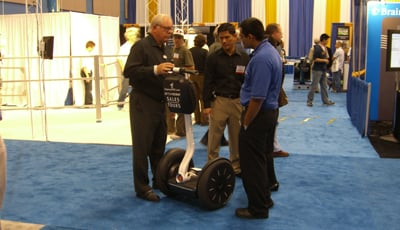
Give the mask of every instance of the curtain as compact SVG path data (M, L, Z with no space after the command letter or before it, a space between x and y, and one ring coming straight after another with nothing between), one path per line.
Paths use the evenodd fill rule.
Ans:
M352 1L350 0L341 0L340 7L340 22L351 22L351 7Z
M331 33L332 29L332 23L339 23L340 21L340 17L341 1L335 0L327 0L326 15L326 19L325 24L326 22L325 29L326 33L330 35L332 37Z
M368 0L355 0L353 4L353 13L354 11L353 20L354 27L353 34L353 41L352 52L351 56L352 66L354 71L358 71L365 68L365 57L366 37L367 15L367 4Z
M203 1L201 0L193 0L193 8L192 6L193 14L193 22L196 23L202 23L203 21L203 10L202 5Z
M119 83L119 78L116 77L122 76L122 72L116 57L108 55L118 55L119 50L120 46L119 27L115 26L119 24L118 18L115 17L105 16L98 17L99 23L98 31L99 35L99 54L106 55L109 56L100 56L100 63L103 64L100 68L100 76L106 77L100 80L100 90L102 104L106 104L110 101L114 101L118 99L119 95L118 89Z
M195 21L194 20L193 14L194 16L193 7L194 5L193 0L189 0L188 3L189 4L188 9L188 23L191 24Z
M239 23L245 19L251 16L251 1L249 0L228 0L228 21L231 22L237 22Z
M32 80L32 82L3 83L2 95L8 95L3 97L3 103L11 105L24 106L63 105L65 96L68 89L68 81L54 81L43 83L37 80L64 78L68 78L69 68L68 62L65 63L66 58L54 58L57 56L69 56L69 44L70 26L69 13L50 13L38 15L33 14L3 15L0 24L1 32L5 37L4 52L2 52L5 57L2 62L1 75L4 81L27 80ZM39 59L38 49L39 43L43 36L54 36L53 51L54 60L49 60Z
M354 71L358 71L365 68L365 59L366 49L365 51L366 43L366 35L367 13L367 4L368 0L353 0L351 7L353 27L353 43L351 47L350 66L349 74L349 78L351 78L351 73ZM352 95L356 92L352 92L354 87L351 79L348 83L348 92L346 96L348 103L346 107L350 115L352 111Z
M172 0L170 3L170 10L171 8L170 14L174 25L175 24L182 24L178 21L181 21L179 20L176 21L175 15L176 16L175 12L178 10L181 11L181 8L179 2L181 1L179 0ZM179 7L177 8L176 9L175 3L176 1L178 5L179 3Z
M289 52L290 56L294 56L298 57L307 55L310 47L309 41L312 40L312 35L313 13L313 0L290 0L290 20L289 18L290 29L289 33L290 35L289 48Z
M136 4L136 0L128 0L128 23L136 23L137 19L136 21L136 10L137 6Z
M215 17L214 19L215 11L215 1L217 0L203 0L203 4L202 9L206 9L208 10L203 10L203 16L202 14L203 22L210 23L215 22Z
M80 73L79 75L81 56L85 54L85 47L86 41L91 40L97 44L93 54L106 55L115 55L119 47L119 19L115 17L108 17L70 12L66 13L45 13L36 17L35 14L4 15L0 21L1 33L7 36L5 47L6 52L2 62L1 75L4 80L33 80L30 82L4 83L2 94L10 95L3 98L3 103L21 106L63 106L69 87L69 77L80 78ZM38 42L45 36L54 36L53 51L53 59L40 59L38 52ZM73 82L76 105L83 105L83 83L78 80ZM73 56L72 61L69 55ZM74 27L70 25L80 25Z
M283 34L284 47L288 56L290 47L289 40L289 33L290 35L289 26L289 9L290 7L289 0L279 0L278 2L277 0L277 5L276 12L277 10L276 19L276 23L278 23L281 25L281 29Z
M173 0L160 0L162 1L158 1L158 12L164 14L170 15L171 13L172 8L171 7L171 3L169 3L175 1Z
M135 22L140 25L144 26L148 26L147 25L148 20L146 20L146 5L147 1L139 0L140 1L136 1L136 18Z
M159 11L158 6L158 0L148 0L148 7L147 12L148 12L147 16L146 21L151 22L151 21L155 15L157 15Z
M265 24L274 23L277 21L277 12L276 14L277 8L277 1L275 0L267 0L269 1L265 1L265 10L266 14L265 19ZM260 6L252 6L256 8L262 7Z
M312 38L318 38L319 38L322 33L326 33L325 27L325 23L324 23L326 20L325 10L327 6L327 4L326 0L317 0L319 1L314 1L314 5L312 31ZM309 42L310 47L313 43L312 39Z
M227 22L228 18L228 9L227 4L228 6L228 0L217 0L219 1L215 1L215 5L214 20L215 23L222 23Z
M263 23L265 26L266 20L266 5L265 7L266 1L264 0L252 0L251 5L251 16L260 19Z

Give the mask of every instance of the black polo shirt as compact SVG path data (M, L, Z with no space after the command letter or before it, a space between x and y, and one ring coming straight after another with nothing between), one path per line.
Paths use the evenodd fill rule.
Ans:
M206 63L205 71L204 75L205 75L203 95L204 105L205 108L211 108L211 103L215 98L215 96L220 96L232 98L238 98L240 93L241 86L244 80L244 70L247 65L249 61L249 57L246 53L236 50L235 54L229 55L221 48L208 56Z
M154 66L164 62L171 61L172 57L171 49L164 45L160 47L150 33L148 36L134 44L127 59L124 71L125 78L129 78L129 82L132 87L134 92L136 91L146 95L158 101L165 101L164 90L164 83L165 75L154 75Z

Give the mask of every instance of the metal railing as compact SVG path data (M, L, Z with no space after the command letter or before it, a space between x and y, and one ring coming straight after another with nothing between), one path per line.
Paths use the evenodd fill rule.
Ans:
M45 60L38 57L3 57L0 67L0 103L2 111L13 110L25 110L29 112L30 116L30 125L32 132L32 136L34 136L34 126L38 125L35 111L40 111L42 130L45 130L44 135L48 141L48 128L47 111L51 109L77 108L95 108L95 122L102 122L102 108L111 105L116 105L122 77L121 73L121 69L117 61L118 55L100 55L95 56L54 56L52 60ZM56 86L67 92L72 85L83 85L83 78L79 76L80 69L78 62L78 58L93 58L94 67L91 79L93 85L94 103L91 105L77 104L65 105L64 99L59 94L57 100L58 104L49 104L48 99L54 99L51 93L59 90L50 87ZM19 97L19 100L23 101L21 105L13 104L3 104L2 99L9 101L17 100L11 97ZM16 69L19 73L14 73Z

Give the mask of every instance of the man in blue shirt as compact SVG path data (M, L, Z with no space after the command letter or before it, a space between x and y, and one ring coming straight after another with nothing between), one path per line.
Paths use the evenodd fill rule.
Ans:
M282 62L280 56L275 48L264 37L264 28L262 22L255 18L249 18L240 23L240 36L244 48L250 48L254 49L246 69L244 82L241 89L240 96L240 102L245 108L241 120L241 129L239 135L239 151L242 174L243 185L248 199L248 206L245 208L238 208L235 213L237 217L250 219L259 218L268 218L269 210L273 205L269 188L269 177L274 171L273 158L272 158L274 134L278 115L278 98L282 80Z

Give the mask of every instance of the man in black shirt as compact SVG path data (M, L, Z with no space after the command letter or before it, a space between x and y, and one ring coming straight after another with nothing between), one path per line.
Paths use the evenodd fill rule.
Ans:
M228 124L228 133L230 157L235 174L241 174L239 159L238 139L240 128L240 119L243 108L240 103L239 97L241 86L244 80L245 68L249 60L249 56L245 53L241 52L236 49L237 34L233 25L229 23L222 23L218 29L218 35L222 48L209 55L206 62L205 75L205 80L203 93L204 107L204 114L209 117L208 152L208 160L212 160L218 157L221 140L226 126Z
M206 59L208 54L207 50L203 48L206 42L205 35L200 34L195 37L194 42L195 46L190 49L194 60L195 68L200 74L191 76L191 79L194 83L196 87L197 93L197 98L198 100L196 104L195 112L195 124L206 125L208 124L204 116L201 112L204 108L204 103L202 99L202 96L204 84L204 71Z
M329 54L326 47L328 40L331 37L325 33L320 36L320 43L314 46L313 59L314 63L312 67L312 84L309 91L307 98L307 106L313 107L314 92L319 82L321 93L321 99L324 105L330 106L336 103L330 100L329 99L327 89L327 79L326 74L327 70L327 66L329 63Z
M155 16L151 22L149 35L143 39L134 44L128 57L124 71L124 77L129 78L129 82L132 87L132 93L130 97L130 118L133 149L133 166L134 184L137 197L147 200L156 202L160 200L159 196L155 193L149 185L148 168L148 157L150 160L150 164L153 175L154 176L158 164L164 153L167 134L167 129L165 115L166 109L163 83L165 76L174 67L173 63L169 62L172 58L171 50L164 45L171 36L173 31L173 25L171 17L167 15L161 14ZM153 187L155 185L153 180Z

